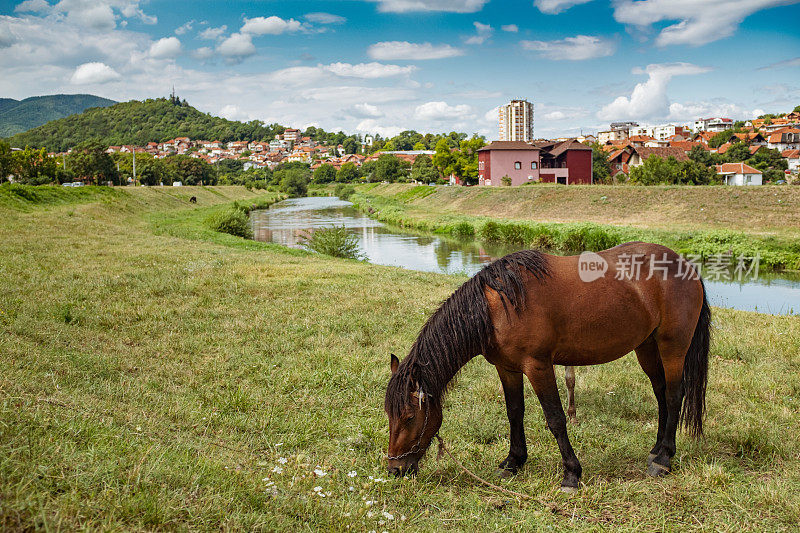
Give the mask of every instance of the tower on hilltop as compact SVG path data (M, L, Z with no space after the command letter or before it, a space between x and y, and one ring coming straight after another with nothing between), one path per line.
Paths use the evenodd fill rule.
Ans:
M512 100L509 104L499 107L499 140L504 141L518 141L529 142L533 140L534 124L534 108L533 103L521 99L519 100Z

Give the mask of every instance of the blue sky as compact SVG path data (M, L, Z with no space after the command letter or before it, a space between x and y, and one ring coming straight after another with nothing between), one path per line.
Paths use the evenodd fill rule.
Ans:
M456 130L496 137L496 107L513 98L526 98L535 104L535 136L550 137L597 131L616 119L652 124L688 122L700 116L748 117L765 112L788 111L800 103L800 36L796 30L800 9L799 0L390 0L177 2L162 0L28 0L0 2L0 96L18 98L51 93L89 93L120 100L165 96L174 84L178 94L203 111L239 120L257 119L297 127L315 125L330 130L391 135L405 129L435 132Z

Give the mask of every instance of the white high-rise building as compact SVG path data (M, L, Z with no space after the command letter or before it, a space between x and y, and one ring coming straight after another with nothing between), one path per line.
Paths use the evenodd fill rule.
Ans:
M509 104L499 107L499 140L504 141L518 141L529 142L533 140L534 136L534 105L526 100L512 100Z

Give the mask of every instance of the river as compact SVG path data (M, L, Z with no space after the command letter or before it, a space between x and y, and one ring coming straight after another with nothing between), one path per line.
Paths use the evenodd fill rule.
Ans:
M518 249L512 246L490 245L472 240L463 241L435 235L428 235L388 226L361 213L348 202L332 197L309 197L283 201L267 209L251 212L251 220L256 240L277 243L292 247L300 247L300 237L309 230L333 225L344 226L358 237L361 250L370 263L395 266L415 270L453 274L460 273L472 275L488 262ZM757 279L749 279L744 282L705 280L710 303L715 306L773 314L800 314L800 276L796 273L768 273L760 272Z

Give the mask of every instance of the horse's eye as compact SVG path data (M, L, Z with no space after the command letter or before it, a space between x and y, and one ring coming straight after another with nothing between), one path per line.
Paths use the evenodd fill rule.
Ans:
M416 417L416 415L413 415L406 419L405 423L406 425L410 425L414 420Z

